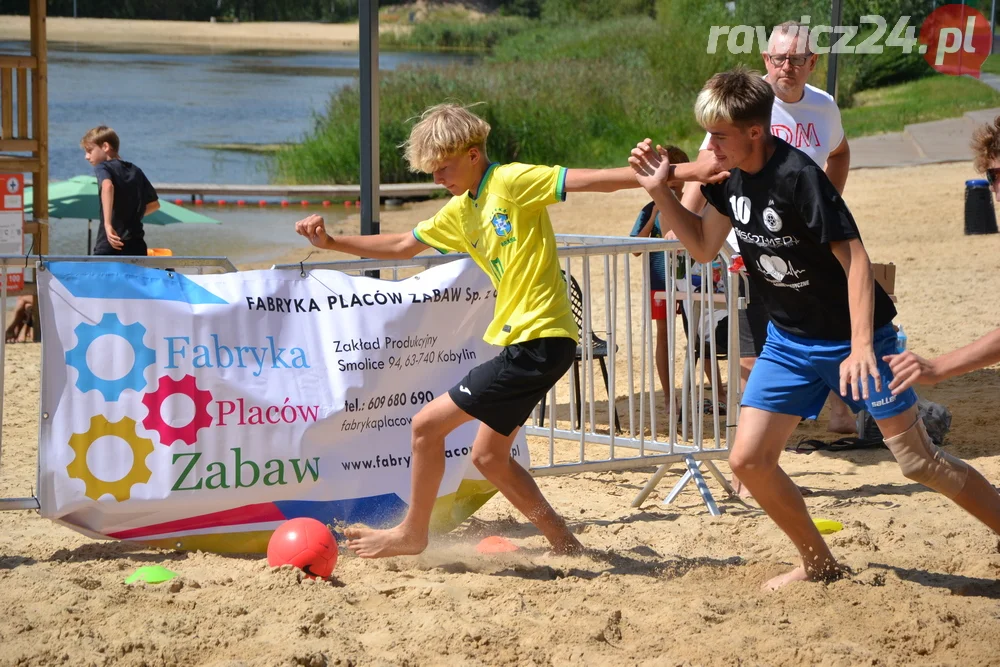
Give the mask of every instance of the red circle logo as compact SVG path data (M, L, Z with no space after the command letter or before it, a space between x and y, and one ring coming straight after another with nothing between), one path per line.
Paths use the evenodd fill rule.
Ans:
M961 4L949 4L938 8L932 12L922 24L918 41L922 45L918 48L926 60L936 71L951 75L970 75L978 79L982 64L990 53L993 39L990 23L983 14L974 9Z

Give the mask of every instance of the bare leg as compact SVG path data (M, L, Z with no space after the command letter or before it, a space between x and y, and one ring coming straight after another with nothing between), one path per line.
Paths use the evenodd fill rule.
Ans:
M828 427L829 432L845 434L857 433L857 423L855 417L847 405L835 392L831 391L829 395L828 401L831 411Z
M484 424L480 424L479 430L472 449L472 462L488 481L494 484L509 501L537 527L553 546L554 552L565 553L580 551L583 547L568 528L564 520L557 514L546 500L532 477L511 455L511 446L517 430L508 437L496 432Z
M772 413L745 406L741 413L734 446L729 458L730 465L768 515L792 541L799 553L803 565L790 572L770 580L763 587L773 590L794 581L833 579L840 573L840 569L815 525L811 520L800 491L778 465L778 459L788 439L800 420L797 416Z
M741 391L745 390L751 371L756 361L756 357L741 357L739 361L740 365L741 387ZM753 497L747 488L743 484L734 471L732 475L731 483L739 498L749 499Z
M376 530L365 527L353 527L346 530L347 546L360 557L371 558L419 554L426 548L431 515L445 468L444 444L446 435L462 424L473 419L456 405L446 392L426 405L413 417L411 492L411 500L406 516L398 526L385 530Z
M668 346L666 320L654 320L656 328L655 360L657 371L664 397L665 410L669 421L669 416L671 407L670 402L670 395L673 384L672 379L669 375L668 356ZM679 415L680 410L679 401L675 394L675 400L676 410Z
M713 375L713 365L703 364L703 366L707 381L705 387L706 395L711 395L711 388L716 378L719 380L718 387L718 399L721 404L727 401L727 393L726 385L721 381L722 376L718 361L714 361L714 378Z
M996 533L1000 534L1000 493L974 468L970 467L964 489L952 500L982 522ZM914 407L900 415L887 419L876 421L885 438L890 438L905 432L915 423L918 416L918 408Z
M745 390L747 381L751 371L756 361L756 357L741 357L739 361L740 365L741 383L741 391Z

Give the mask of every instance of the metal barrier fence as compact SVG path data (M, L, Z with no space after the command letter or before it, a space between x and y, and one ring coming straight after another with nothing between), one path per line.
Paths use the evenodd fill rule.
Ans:
M546 452L533 451L531 473L536 476L623 470L659 466L632 504L639 507L674 463L684 462L687 470L664 502L671 502L687 483L694 480L710 513L720 513L700 471L703 464L729 494L733 491L712 461L727 456L734 434L739 401L738 274L731 271L731 252L725 247L713 265L694 265L678 242L668 240L557 234L558 253L581 338L574 366L536 409L525 433L549 440ZM407 260L354 260L274 265L275 269L332 269L351 274L389 270L393 281L468 255L416 256ZM237 271L230 261L220 257L115 257L115 261L180 272ZM0 256L0 312L7 312L6 272L26 265L25 256ZM654 292L650 264L651 254L663 252L666 288ZM36 497L0 499L0 510L39 509ZM665 303L664 323L654 326L651 316L654 303ZM58 257L59 261L99 262L109 257ZM677 333L678 306L687 322L686 333ZM3 375L0 371L0 424L3 416ZM4 363L6 339L0 343L0 370ZM728 394L723 401L720 392L723 376ZM727 368L723 375L717 362L725 360ZM601 371L595 380L595 360ZM2 464L2 436L0 432L0 460ZM44 260L36 268L44 272Z
M201 274L209 270L220 272L236 272L235 266L226 257L130 257L58 256L58 261L86 262L104 262L113 261L181 273L191 272ZM37 271L45 271L45 260L35 262L23 255L0 255L0 312L6 317L8 310L7 273L13 269L33 268ZM0 341L0 467L3 461L4 386L6 353L6 333ZM32 496L20 498L0 498L0 511L15 510L36 510L40 508L37 497ZM39 413L39 424L44 416Z
M533 451L531 473L536 476L624 470L660 466L632 503L636 508L645 500L675 462L685 462L687 470L665 502L671 502L690 480L695 482L711 514L720 513L700 471L703 464L730 494L732 489L711 460L726 457L734 434L739 401L738 274L730 271L732 252L725 246L714 265L694 265L678 241L581 235L557 235L558 253L582 339L574 366L536 409L525 433L549 439L546 452ZM449 254L398 260L352 260L274 265L278 269L330 269L357 274L379 272L394 281L469 255ZM665 288L653 294L649 255L664 252ZM665 321L654 327L650 314L654 300L665 305ZM658 344L666 381L660 382L656 360ZM678 318L686 318L688 335L676 333ZM721 374L718 361L726 361L727 371ZM719 394L725 377L727 396ZM710 288L697 291L699 283Z

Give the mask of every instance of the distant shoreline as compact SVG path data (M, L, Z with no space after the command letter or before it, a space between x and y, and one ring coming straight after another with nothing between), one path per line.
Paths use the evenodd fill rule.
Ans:
M72 43L119 48L131 45L144 47L175 48L235 51L252 50L308 51L356 51L359 46L359 27L357 23L332 24L322 23L288 22L218 23L202 22L104 19L51 17L47 19L47 38L50 43ZM0 40L28 41L30 37L29 19L25 16L0 15ZM392 31L398 28L382 26L382 32Z

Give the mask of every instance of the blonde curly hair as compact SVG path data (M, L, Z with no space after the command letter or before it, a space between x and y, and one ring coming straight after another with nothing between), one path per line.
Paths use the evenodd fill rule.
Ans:
M974 131L971 143L971 147L974 153L974 167L978 172L985 173L987 169L994 160L1000 158L1000 115L992 122L979 127Z

